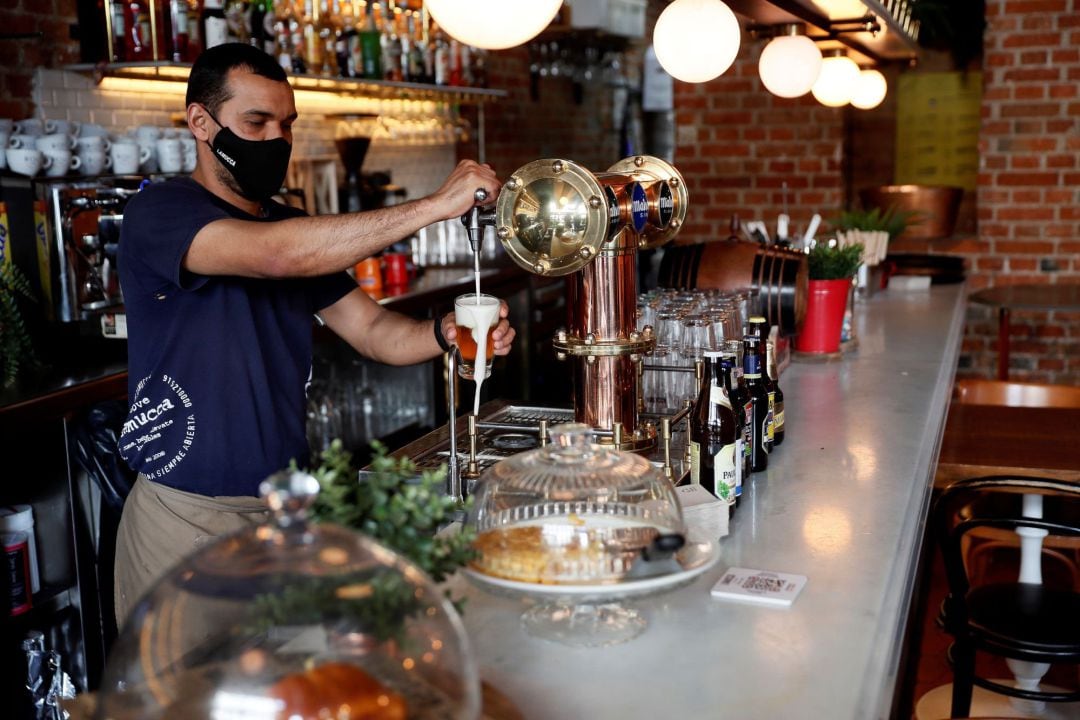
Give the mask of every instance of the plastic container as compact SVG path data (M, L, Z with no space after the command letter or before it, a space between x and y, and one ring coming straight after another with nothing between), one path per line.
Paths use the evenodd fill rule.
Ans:
M809 285L809 293L806 316L801 330L795 339L795 349L800 352L809 353L835 353L839 351L844 316L851 282L850 278L834 280L810 280Z
M16 505L0 508L0 532L6 533L15 532L25 532L28 536L29 561L31 577L31 587L32 593L40 592L40 579L34 527L33 511L31 505Z

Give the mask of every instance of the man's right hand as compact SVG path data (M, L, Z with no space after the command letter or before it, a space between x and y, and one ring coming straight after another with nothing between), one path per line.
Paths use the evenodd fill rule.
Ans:
M436 201L440 213L445 212L444 219L454 219L464 214L477 204L490 204L495 200L502 184L496 176L492 168L486 164L479 164L472 160L461 160L439 189L430 196ZM481 187L487 192L487 199L481 203L476 202L475 191Z

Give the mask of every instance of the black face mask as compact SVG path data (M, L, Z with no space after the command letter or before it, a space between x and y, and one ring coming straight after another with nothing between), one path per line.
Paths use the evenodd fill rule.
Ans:
M265 200L280 190L285 179L291 153L291 144L283 138L260 141L247 140L238 136L207 111L221 129L210 146L215 156L237 182L242 196L249 200L260 201Z

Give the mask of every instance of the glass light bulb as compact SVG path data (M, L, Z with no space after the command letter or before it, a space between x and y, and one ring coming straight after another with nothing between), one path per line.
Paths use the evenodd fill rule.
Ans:
M849 103L860 72L856 62L845 56L824 57L820 74L812 89L813 96L822 104L831 107L840 107Z
M741 28L733 12L721 0L675 0L662 12L655 25L653 40L655 54L663 69L678 80L694 83L706 82L717 77L729 68L737 55L741 41Z
M761 81L772 94L785 98L796 98L809 92L820 74L823 60L821 52L811 39L803 35L777 36L766 45L760 57L758 67Z
M881 104L887 93L887 82L882 73L873 69L867 69L861 71L855 85L855 89L850 102L855 107L861 109L871 109Z
M524 2L513 2L506 0L426 0L426 6L431 15L443 30L458 41L474 47L496 50L517 46L533 38L548 26L562 4L562 0L528 0Z

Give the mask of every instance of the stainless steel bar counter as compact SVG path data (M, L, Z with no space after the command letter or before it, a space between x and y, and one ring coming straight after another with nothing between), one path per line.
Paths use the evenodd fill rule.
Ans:
M492 595L459 577L451 582L468 597L464 617L484 679L509 696L528 718L674 718L887 718L892 703L909 603L927 516L934 471L962 334L965 304L964 286L952 285L914 293L884 292L856 306L857 351L838 361L790 364L780 381L786 397L787 440L771 455L768 472L754 476L721 547L721 562L689 586L634 602L650 623L644 634L628 643L580 650L527 636L519 622L525 602ZM791 608L783 609L712 599L708 590L731 565L808 575L808 583Z

